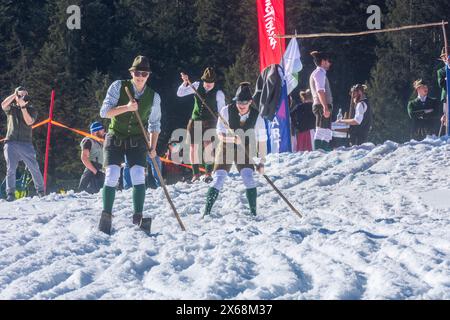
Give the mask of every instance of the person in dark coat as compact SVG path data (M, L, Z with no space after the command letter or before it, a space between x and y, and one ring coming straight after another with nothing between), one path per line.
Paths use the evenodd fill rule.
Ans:
M291 112L291 117L296 134L295 133L296 145L296 152L313 151L313 142L315 130L315 123L316 119L314 114L312 110L313 104L313 98L310 90L308 89L299 93L300 97L301 103L294 107Z
M427 84L420 79L414 82L413 86L417 92L417 98L409 101L407 109L409 117L412 119L411 138L419 141L424 139L428 135L437 135L439 130L439 120L441 116L441 113L439 105L439 101L435 98L429 97L428 94L429 90Z

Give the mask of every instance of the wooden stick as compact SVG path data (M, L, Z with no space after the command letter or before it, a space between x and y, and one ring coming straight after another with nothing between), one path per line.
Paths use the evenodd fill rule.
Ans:
M372 34L391 32L415 29L431 27L440 26L444 26L448 24L448 22L440 22L438 23L433 23L417 25L405 26L401 27L384 29L350 33L323 33L311 34L289 35L275 35L275 37L282 38L296 38L305 39L309 38L332 37L347 37L360 36Z
M237 136L231 128L228 123L219 112L216 116L216 114L208 105L204 98L200 95L196 88L192 85L190 81L188 80L187 82L189 86L190 86L201 101L202 103L215 118L217 119L219 118L223 123L227 129L229 133L230 133L236 137ZM301 214L291 203L284 195L275 185L267 175L263 174L263 176L266 180L278 194L286 203L294 213L296 213L300 218L304 218ZM243 148L246 155L250 162L252 162L252 165L256 165L253 161L252 159L249 155L247 150L241 145L237 145L241 148Z
M444 47L446 59L446 72L448 75L447 69L449 68L448 64L449 64L448 58L449 58L448 46L448 42L445 24L449 24L442 21L442 26L444 41ZM447 109L445 110L447 126L446 124L446 132L447 138L449 135L449 125L450 121L449 116L450 103L449 98L448 99L450 93L448 91L448 81L450 81L447 77L447 84L446 88L447 94Z
M186 230L183 223L179 215L169 194L161 173L158 165L155 159L150 156L152 149L144 126L141 118L138 111L134 111L135 115L137 119L143 135L149 155L154 167L160 181L161 186L163 189L166 197L171 207L180 226L183 231L187 231ZM134 98L131 94L128 88L125 85L125 90L131 102L136 100Z

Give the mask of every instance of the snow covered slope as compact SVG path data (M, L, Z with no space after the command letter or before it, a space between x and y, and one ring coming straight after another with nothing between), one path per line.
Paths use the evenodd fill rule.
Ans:
M213 210L215 217L200 220L207 188L204 184L179 184L168 188L188 230L182 233L161 190L148 190L144 212L155 218L152 228L154 236L148 237L131 225L131 191L117 193L113 225L114 233L110 238L96 230L101 209L101 195L82 194L50 195L42 199L25 199L12 203L0 202L0 299L450 299L450 143L443 140L428 140L400 145L390 142L378 146L369 144L358 148L341 149L328 154L320 153L288 154L272 158L266 173L306 217L302 220L295 216L261 178L258 197L259 216L254 219L249 217L243 185L234 171Z

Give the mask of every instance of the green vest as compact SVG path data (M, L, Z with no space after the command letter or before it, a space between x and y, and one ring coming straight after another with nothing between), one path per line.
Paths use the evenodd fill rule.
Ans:
M424 103L418 97L410 101L409 101L407 109L409 115L411 119L425 119L423 120L430 119L440 118L440 108L438 100L436 98L428 97ZM434 111L426 114L424 111L429 109Z
M195 102L194 107L191 118L196 121L215 120L215 118L207 108L205 107L197 96L194 96ZM200 83L199 87L197 90L200 95L201 95L208 105L217 116L218 111L216 95L219 90L216 86L211 90L207 92L206 91L203 86L203 83Z
M134 112L127 112L112 118L109 128L109 132L122 139L135 136L138 136L142 134L139 124ZM138 99L138 111L144 126L147 129L148 120L152 109L155 92L147 86L142 96ZM129 104L129 99L125 90L125 86L129 88L130 93L134 96L134 89L131 80L123 80L118 103L118 106Z
M90 140L91 142L91 148L89 158L89 160L93 163L103 164L103 145L99 142L91 138L87 137L86 137L81 141L80 145L82 149L85 142L85 141Z

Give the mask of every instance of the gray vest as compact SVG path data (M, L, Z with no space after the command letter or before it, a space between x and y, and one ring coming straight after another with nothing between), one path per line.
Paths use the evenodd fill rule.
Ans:
M91 138L87 137L86 137L81 141L80 145L82 149L83 147L83 143L84 145L85 141L90 140L92 145L91 148L90 153L89 160L93 163L103 164L103 145L99 142Z
M310 77L310 89L313 97L314 103L314 105L319 105L321 104L319 98L314 79L313 75L314 77L315 72L313 72ZM330 105L333 105L333 99L328 77L326 77L325 89L325 93L327 100Z

